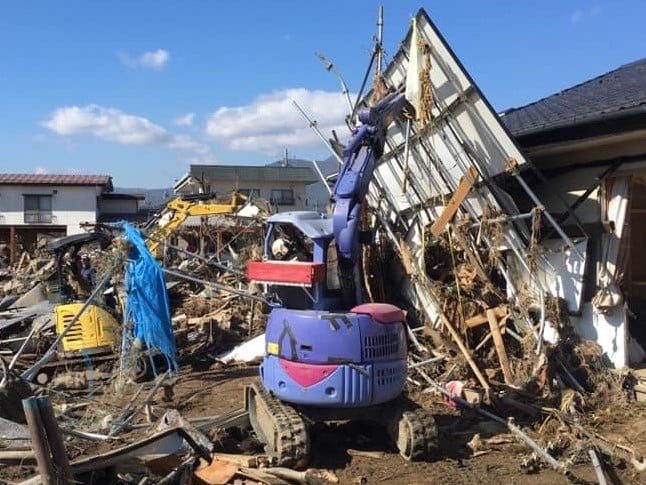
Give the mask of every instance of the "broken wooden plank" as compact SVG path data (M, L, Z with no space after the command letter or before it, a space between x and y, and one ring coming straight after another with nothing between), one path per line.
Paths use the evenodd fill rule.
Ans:
M239 465L231 461L225 460L215 459L209 465L198 468L194 473L195 483L202 485L225 485L231 481L238 471Z
M492 309L488 309L486 313L489 323L491 333L496 349L503 374L505 383L511 385L513 382L513 376L511 371L507 354L495 311Z
M225 453L212 453L213 460L221 460L231 462L243 467L254 468L258 466L259 462L263 462L263 457L258 458L260 457L253 455L233 454Z
M263 485L291 485L291 482L285 480L273 474L266 471L267 469L262 470L258 469L254 469L242 467L238 470L237 474L244 477L249 479L254 480Z
M0 450L0 463L12 463L16 462L27 463L31 463L35 462L35 456L33 450Z
M461 203L466 197L475 183L478 177L478 171L472 165L461 179L457 188L439 218L435 221L431 227L431 233L437 237L443 232L449 222L457 211Z
M48 396L37 397L37 403L46 434L54 464L56 465L56 473L57 481L61 483L74 483L74 478L71 469L66 449L62 437L61 431L58 425L51 402Z
M362 450L348 449L347 452L348 455L354 457L364 457L368 458L381 459L385 456L385 452L381 451L370 451Z
M53 485L57 483L57 477L47 440L46 432L38 404L38 398L34 397L30 397L22 401L23 406L30 433L31 440L31 444L43 485Z
M469 328L473 328L488 322L488 318L486 314L480 314L465 320L465 325ZM508 309L508 305L500 305L489 310L493 310L495 315L497 319L500 319L507 315Z
M455 343L457 344L474 374L486 392L489 390L490 386L488 382L473 359L469 350L468 350L459 334L455 329L444 313L442 312L440 315L443 327L447 329Z

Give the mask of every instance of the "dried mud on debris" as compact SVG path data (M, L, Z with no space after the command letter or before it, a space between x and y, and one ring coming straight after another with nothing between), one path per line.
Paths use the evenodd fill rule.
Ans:
M250 428L242 403L244 386L257 380L257 362L264 348L238 346L262 334L267 309L263 304L227 290L249 289L243 273L227 272L204 261L186 256L167 265L193 279L169 281L168 290L180 370L170 372L160 360L154 372L138 374L136 363L121 359L118 338L107 354L85 355L80 361L60 354L29 382L20 376L44 355L57 334L52 324L53 306L44 306L55 261L42 248L1 271L4 304L0 322L3 382L0 391L0 478L8 483L37 483L48 469L39 463L38 443L47 443L44 454L64 453L68 463L51 465L50 473L88 483L430 483L448 479L455 483L489 483L496 478L518 483L598 483L597 471L616 483L639 483L644 481L642 451L646 445L643 420L644 405L635 399L639 373L610 371L597 344L577 338L558 299L548 303L551 320L561 335L560 343L536 354L531 338L510 335L515 314L489 276L487 263L477 268L456 242L451 249L445 237L428 243L426 262L428 278L441 296L447 325L454 327L454 333L425 324L412 329L407 397L434 412L440 433L439 447L426 462L406 462L390 448L382 430L358 422L317 425L312 431L311 461L292 470L274 466ZM129 246L117 236L108 247L90 250L99 279L124 258ZM393 282L365 268L373 293L395 294ZM373 259L390 258L392 249L386 240L373 250ZM125 276L122 269L113 272L110 283L115 292ZM257 254L257 240L250 239L239 253ZM32 302L15 305L36 288L42 289ZM39 419L30 416L23 402L34 402ZM450 251L459 263L442 269ZM49 408L56 420L43 420ZM486 386L474 375L476 366ZM501 339L491 336L497 325Z

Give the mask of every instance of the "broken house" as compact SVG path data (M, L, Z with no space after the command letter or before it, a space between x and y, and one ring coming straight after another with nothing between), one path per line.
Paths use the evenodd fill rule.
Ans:
M406 90L416 102L415 120L394 122L389 129L386 150L375 172L369 201L403 268L394 283L403 290L410 309L431 328L448 330L455 342L475 337L471 331L497 314L520 343L530 336L539 355L545 342L556 342L566 324L601 346L608 361L617 368L644 358L640 346L629 343L628 325L637 339L641 300L645 285L639 248L641 232L629 233L630 222L639 227L643 180L645 79L641 60L559 94L509 112L499 118L424 11L420 10L402 46L382 74L385 89ZM486 380L473 363L472 369L484 387ZM630 271L625 262L632 258Z
M646 257L643 252L646 236L646 59L642 59L525 106L507 111L500 118L546 179L534 178L535 192L571 237L587 241L580 249L586 253L587 264L576 267L570 264L556 266L546 274L545 283L568 300L568 308L575 318L580 335L598 342L616 367L639 363L646 356L642 349L646 344ZM560 288L560 276L563 272L574 275L573 286ZM571 208L570 213L565 208L563 202Z
M41 234L50 237L55 237L83 232L80 223L96 223L99 213L99 200L101 196L113 190L111 177L106 175L75 175L37 174L0 174L0 242L4 241L9 247L9 261L15 261L19 255L19 246L25 249L33 245Z
M204 193L210 193L220 196L229 194L234 190L254 198L264 199L270 202L274 211L286 211L303 210L307 208L309 203L306 194L306 187L319 181L312 167L294 166L242 166L208 165L191 165L189 173L177 182L174 187L175 195L182 195Z

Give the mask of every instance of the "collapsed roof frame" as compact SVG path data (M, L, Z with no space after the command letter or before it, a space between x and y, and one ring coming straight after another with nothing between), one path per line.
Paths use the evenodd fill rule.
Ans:
M532 320L526 315L527 329L537 339L537 353L541 352L545 319L545 295L550 292L536 277L525 258L530 242L525 229L517 220L532 217L537 213L544 215L579 264L585 266L585 256L574 241L569 238L522 177L520 169L529 164L477 86L466 72L426 13L422 8L414 19L420 37L429 46L432 63L430 74L432 97L431 122L420 129L410 123L399 121L390 126L385 152L376 169L369 196L369 201L397 251L414 255L410 260L416 267L409 274L410 287L407 296L416 308L421 308L435 326L443 316L438 301L427 283L427 277L418 262L423 260L425 228L438 219L447 206L446 202L469 174L479 176L482 182L475 184L469 195L460 200L456 212L469 216L475 226L484 224L487 207L504 215L504 245L518 261L532 283L537 288L541 310L539 331L534 330ZM383 80L389 89L402 91L405 85L413 27L411 27L401 47L383 73ZM530 213L521 214L512 198L497 185L495 178L503 174L513 176L535 206ZM518 291L509 275L507 264L501 258L497 258L498 269L505 279L512 300L518 300ZM481 233L478 238L490 249L495 244ZM552 267L543 253L536 255L546 268ZM472 237L467 243L475 250L476 242ZM441 208L434 205L433 200L442 200ZM402 233L402 241L395 236ZM368 96L362 102L367 104Z

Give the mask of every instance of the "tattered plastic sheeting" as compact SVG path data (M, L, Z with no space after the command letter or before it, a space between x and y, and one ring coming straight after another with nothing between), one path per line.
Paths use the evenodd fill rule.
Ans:
M120 226L124 232L124 236L130 244L129 260L127 265L125 278L127 299L125 311L125 321L133 323L133 334L134 338L145 344L150 351L162 353L168 360L170 368L177 371L176 347L171 322L170 307L163 273L159 265L150 252L140 231L127 222L121 222ZM124 345L128 341L124 338Z
M235 347L231 350L219 354L216 358L219 362L226 364L234 363L249 363L261 360L265 353L265 334L263 333Z
M599 271L597 273L599 278L598 285L602 287L616 282L620 277L629 258L628 249L629 237L628 232L630 197L632 182L632 176L609 177L603 184L601 210L601 220L614 223L614 231L608 234L604 234L602 238L602 245Z
M438 305L419 262L423 261L424 233L427 226L438 218L462 179L474 167L480 178L469 194L460 204L458 214L468 215L473 223L481 218L486 208L495 214L518 216L519 211L512 198L493 182L492 178L514 168L522 168L527 162L491 107L423 10L415 16L420 38L430 46L431 63L430 76L432 95L432 121L422 129L399 120L389 126L385 152L376 168L369 196L370 205L376 209L377 216L400 252L409 252L414 267L407 270L409 274L401 283L412 305L423 310L431 322L439 319ZM502 222L504 243L495 249L506 250L510 259L514 259L541 293L550 292L549 284L537 280L526 262L529 230L526 223L521 220L514 223ZM406 81L411 31L383 74L387 87L403 91ZM498 269L505 278L512 296L519 294L504 263L500 262ZM577 268L584 267L585 257L575 252ZM481 239L486 248L492 243L483 234ZM538 258L550 267L546 257L539 253ZM407 131L411 135L406 142Z

